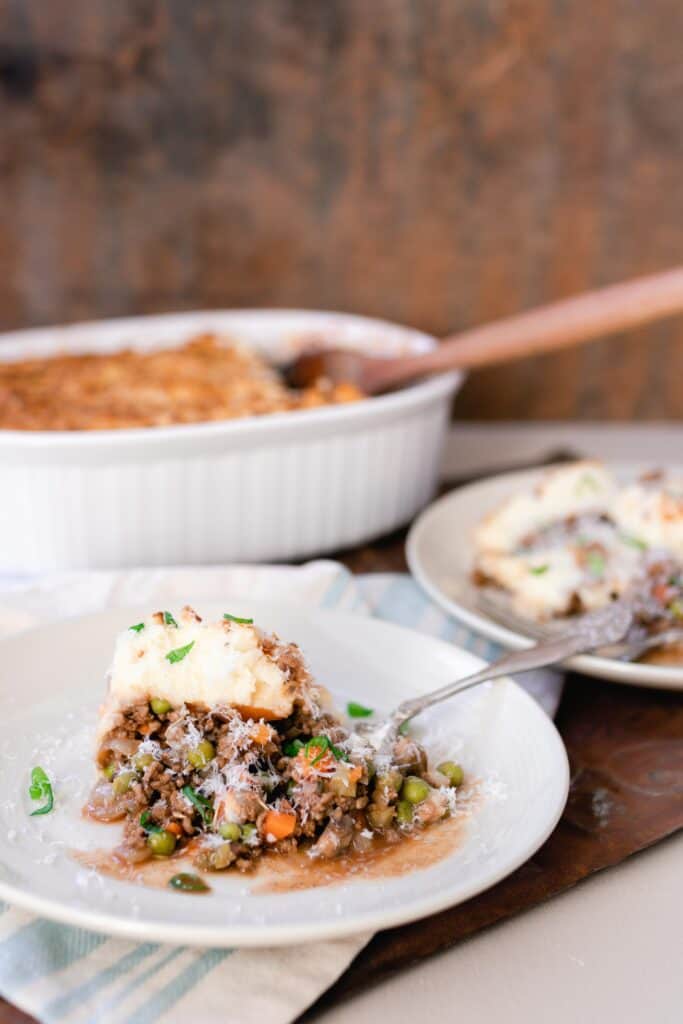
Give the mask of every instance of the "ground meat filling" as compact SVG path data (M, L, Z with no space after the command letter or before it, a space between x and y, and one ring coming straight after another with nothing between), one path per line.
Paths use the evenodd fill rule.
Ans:
M365 850L376 835L397 840L404 834L451 814L463 772L453 761L430 770L424 750L408 737L399 737L391 756L380 756L307 697L296 700L291 718L276 722L244 718L234 707L186 705L176 708L137 703L121 712L101 743L97 758L101 773L86 805L87 814L100 821L124 820L124 838L116 854L132 864L182 851L191 854L197 867L204 870L247 869L267 850L286 852L302 845L315 857L333 857L351 850ZM302 670L300 662L290 668Z

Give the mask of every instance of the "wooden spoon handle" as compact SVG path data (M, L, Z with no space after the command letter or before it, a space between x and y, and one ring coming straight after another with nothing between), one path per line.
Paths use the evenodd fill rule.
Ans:
M398 384L422 374L464 368L480 367L553 351L576 345L678 313L683 312L683 267L601 289L449 336L433 351L420 356L402 358L395 362L393 372L387 364L386 384Z

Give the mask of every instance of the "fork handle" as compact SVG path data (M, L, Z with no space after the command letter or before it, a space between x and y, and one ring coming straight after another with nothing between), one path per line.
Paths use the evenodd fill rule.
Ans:
M396 720L399 724L408 720L433 705L480 684L511 674L524 672L560 663L573 656L586 651L590 646L584 634L578 632L574 634L566 634L560 638L538 644L530 648L508 653L478 672L443 687L421 697L406 701L400 704L396 713Z

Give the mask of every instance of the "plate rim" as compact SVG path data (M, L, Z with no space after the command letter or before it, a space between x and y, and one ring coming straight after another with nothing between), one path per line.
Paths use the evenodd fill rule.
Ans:
M0 898L11 905L61 923L112 936L138 941L150 941L190 947L234 948L263 948L334 939L411 923L460 904L495 885L529 860L553 832L563 813L569 793L570 769L567 752L555 723L529 694L512 679L506 677L496 682L510 688L545 730L557 763L556 796L544 827L522 845L517 853L483 880L474 880L461 891L455 900L440 889L428 893L406 910L400 904L371 911L360 918L357 913L347 921L327 921L303 925L269 924L251 926L237 925L200 925L184 922L170 926L167 922L118 917L102 911L70 906L67 902L35 894L10 882L0 881ZM440 648L449 656L462 655L475 667L485 665L483 659L451 643L410 628L366 615L309 607L302 603L296 608L312 618L373 625L388 632L414 634ZM0 638L0 646L43 627L57 625L59 621L53 620ZM71 624L127 609L116 607L86 615L69 617ZM254 599L250 603L292 609L283 602Z
M478 633L510 650L521 650L533 646L535 641L531 638L501 625L483 613L474 612L444 592L423 567L419 551L420 542L430 525L430 519L436 512L494 481L511 480L528 480L552 468L561 467L565 463L553 463L537 468L523 469L494 474L453 489L433 501L420 513L411 526L405 542L406 559L410 573L422 590L446 612ZM640 686L677 692L683 690L683 667L629 663L592 655L581 655L562 662L563 666L584 675L630 686ZM643 468L645 464L599 460L618 474Z

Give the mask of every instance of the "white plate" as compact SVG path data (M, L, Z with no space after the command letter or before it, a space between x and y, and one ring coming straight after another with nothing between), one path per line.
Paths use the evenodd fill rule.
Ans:
M472 537L475 528L482 518L512 494L528 489L542 476L543 470L533 470L500 475L453 491L431 504L417 519L409 533L406 551L409 568L420 585L441 607L479 633L513 650L532 646L533 640L500 624L482 610L477 600L477 589L471 582L474 549ZM671 689L683 689L683 671L682 667L624 663L615 660L591 656L580 656L567 662L572 669L592 676L629 684ZM619 479L625 481L635 477L647 467L617 465L612 467Z
M470 777L481 779L483 798L466 823L460 845L441 862L398 878L361 879L295 893L254 893L249 875L212 876L212 893L198 898L106 878L77 867L67 850L114 846L122 827L85 822L79 812L94 775L90 754L94 723L114 634L142 616L139 608L65 621L6 639L0 643L0 693L3 709L0 731L3 770L0 780L0 819L4 840L0 852L0 898L56 920L135 939L207 946L267 946L327 938L400 924L457 904L497 882L530 857L552 831L564 807L568 789L568 763L557 729L534 701L512 681L482 687L425 714L414 730L438 759L449 752L461 761ZM326 683L342 702L355 698L368 705L388 708L409 695L434 688L482 665L477 658L452 646L402 628L366 618L244 600L238 609L282 636L300 643L317 678ZM33 764L47 768L57 778L55 811L43 817L29 817L28 778ZM219 614L222 609L202 606L205 615Z

